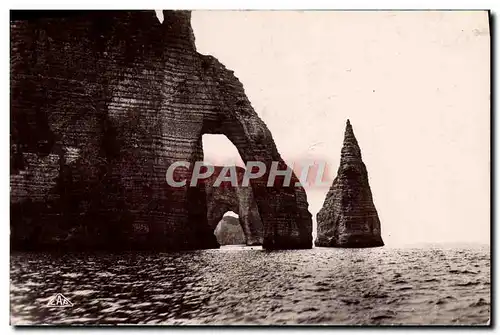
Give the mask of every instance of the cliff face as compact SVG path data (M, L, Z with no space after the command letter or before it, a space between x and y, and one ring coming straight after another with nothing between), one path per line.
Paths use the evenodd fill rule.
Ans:
M24 20L11 19L11 238L13 248L54 248L196 249L218 247L212 228L207 221L206 193L204 188L172 187L167 184L165 176L168 168L175 160L192 162L203 159L201 136L206 133L225 134L236 146L244 162L251 160L263 161L269 168L272 161L279 161L282 169L287 168L277 150L269 130L253 109L239 80L216 59L196 52L189 11L165 11L162 25L153 11L82 11L70 13L63 11L52 17L41 17ZM256 181L252 187L264 228L264 248L310 248L312 244L312 224L305 193L302 188L282 187L266 188L264 182ZM178 167L175 178L187 178L192 171Z
M251 187L235 186L228 182L223 182L218 186L213 186L221 172L225 172L221 166L215 166L213 175L203 181L207 198L207 217L209 226L215 229L221 220L226 218L225 213L231 211L238 214L241 227L244 234L244 241L240 243L224 243L227 244L234 244L261 245L263 242L263 226L256 201ZM245 172L244 168L232 166L237 177L237 185L241 185L242 179Z
M341 160L337 175L327 195L323 206L317 215L317 238L315 242L315 246L332 247L353 247L358 248L384 246L381 236L380 222L373 202L366 167L362 160L361 153L351 125L348 119L346 127L343 147L341 153Z
M245 244L246 242L245 236L242 228L241 228L239 220L237 218L229 216L224 216L220 222L217 226L214 232L218 242L221 245L236 245Z

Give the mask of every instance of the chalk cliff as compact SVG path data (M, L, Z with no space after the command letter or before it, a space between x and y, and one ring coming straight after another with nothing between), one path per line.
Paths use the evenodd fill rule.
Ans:
M246 241L244 233L239 221L237 218L230 216L224 216L217 226L214 232L218 242L221 245L235 245L246 244Z
M358 248L383 246L380 223L373 201L366 167L362 160L361 152L349 121L347 120L345 135L341 156L341 160L337 175L327 195L322 208L317 215L317 238L315 242L315 246L332 247L351 247Z
M169 186L165 177L168 167L175 161L193 162L203 159L202 134L224 134L234 143L244 161L263 161L269 169L272 161L279 161L281 170L286 168L269 130L253 109L239 80L214 57L198 54L188 11L164 11L164 20L161 24L153 11L39 11L41 12L11 12L11 246L18 249L51 248L181 250L219 247L212 228L207 221L206 189ZM266 177L251 184L263 225L264 247L269 249L312 248L312 222L303 188L284 187L278 183L272 188L265 187ZM192 170L177 168L175 179L188 178Z

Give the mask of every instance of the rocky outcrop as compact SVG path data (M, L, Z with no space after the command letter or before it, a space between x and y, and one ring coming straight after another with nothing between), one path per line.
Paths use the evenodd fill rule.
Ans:
M223 166L214 166L214 172L210 177L203 180L207 197L207 217L209 226L215 229L221 220L225 218L224 214L229 211L236 213L239 217L238 221L241 225L242 231L244 234L244 243L248 245L261 245L263 242L263 227L257 204L254 198L252 187L241 186L245 168L235 166L229 167L236 172L238 186L233 185L229 182L223 182L217 186L213 186L223 170ZM229 243L232 244L240 244L238 243Z
M246 244L246 241L244 233L239 221L238 218L226 215L220 221L217 226L214 232L218 242L221 245L237 245Z
M196 51L189 11L164 11L164 20L161 24L153 11L42 11L38 12L11 12L11 245L15 248L52 248L180 250L219 247L208 221L205 188L173 187L166 183L166 170L175 161L203 161L202 134L224 134L234 143L244 161L263 161L269 169L272 161L280 161L280 169L286 168L269 130L253 109L239 80L214 57L202 55ZM304 190L296 187L285 187L279 182L269 189L265 176L251 184L263 225L264 247L269 249L312 248L312 223ZM188 178L192 170L177 168L175 178ZM294 175L291 186L298 179Z
M315 246L332 247L351 247L358 248L384 246L381 236L380 221L372 199L372 195L369 184L367 170L362 160L361 153L351 125L348 119L346 127L343 147L341 153L341 160L337 175L327 195L322 208L317 215L317 238L315 242Z

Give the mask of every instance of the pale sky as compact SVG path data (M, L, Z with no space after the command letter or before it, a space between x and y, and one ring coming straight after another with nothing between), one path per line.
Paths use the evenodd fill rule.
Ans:
M215 56L240 79L255 110L267 125L283 158L288 162L312 159L326 160L329 167L329 180L333 179L338 168L346 118L350 118L367 168L375 205L381 221L382 236L387 246L424 243L490 243L490 62L488 17L486 12L416 12L339 12L317 11L305 12L257 11L225 12L195 11L191 16L198 52ZM218 163L243 165L235 147L223 135L204 135L205 159ZM328 187L306 188L311 214L316 225L316 215L323 203Z

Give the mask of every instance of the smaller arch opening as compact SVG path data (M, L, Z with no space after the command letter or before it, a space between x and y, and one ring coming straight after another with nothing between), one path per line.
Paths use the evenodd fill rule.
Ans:
M214 233L218 242L221 246L230 245L246 245L246 240L245 235L240 223L238 214L231 211L227 211L223 216L215 228Z

